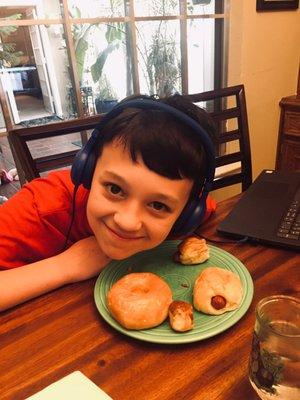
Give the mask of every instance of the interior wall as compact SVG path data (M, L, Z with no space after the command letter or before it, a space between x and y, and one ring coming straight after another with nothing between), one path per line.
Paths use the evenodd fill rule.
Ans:
M256 0L231 0L229 7L230 18L229 33L228 64L228 85L244 84L245 86L252 157L253 178L257 177L261 170L275 167L277 140L280 112L279 101L284 97L296 94L300 55L300 8L293 11L278 11L256 12ZM218 201L240 191L240 189L226 189L214 194Z

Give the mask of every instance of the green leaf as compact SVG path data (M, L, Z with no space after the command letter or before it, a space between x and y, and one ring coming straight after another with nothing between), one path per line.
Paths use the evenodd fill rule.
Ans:
M18 13L14 14L10 16L4 18L0 18L0 20L16 20L21 18L22 14L21 13Z
M98 81L99 81L100 77L101 77L104 66L105 63L109 54L120 45L118 41L115 41L111 43L99 54L96 61L91 67L91 72L94 83Z
M2 26L4 27L0 27L0 35L2 38L6 38L7 37L11 34L17 31L18 27L12 26Z
M19 63L19 57L24 54L20 50L19 52L15 52L16 44L14 43L2 43L1 46L0 58L1 64L2 65L4 61L12 66L20 64ZM6 26L0 27L0 39L6 39L11 34L17 31L19 27L15 26L11 25L12 26ZM3 18L0 19L1 20L12 20L20 19L22 15L23 14L13 14L13 15Z
M86 53L86 52L88 48L88 44L86 40L82 38L78 41L75 52L76 56L77 67L78 77L80 81L82 78L83 71Z
M105 35L106 39L109 44L117 40L121 41L124 34L124 23L113 23L115 24L107 25L107 29Z
M72 10L69 11L69 15L70 14L72 18L81 18L81 13L80 9L76 6L72 7Z
M0 37L5 38L11 34L17 31L18 27L16 26L10 25L12 26L6 26L0 27ZM22 15L23 14L15 14L4 18L0 18L0 20L13 20L20 19Z
M16 47L16 44L14 43L2 43L2 47L4 51L10 52L14 52Z

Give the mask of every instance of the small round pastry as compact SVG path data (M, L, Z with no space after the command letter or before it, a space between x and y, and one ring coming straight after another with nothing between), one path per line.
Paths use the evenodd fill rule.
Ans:
M148 272L137 272L128 274L124 276L111 287L107 295L107 305L109 310L112 315L121 325L127 329L138 330L151 328L161 324L167 318L169 305L172 301L172 293L170 288L164 280L155 274Z
M185 332L189 330L193 329L194 325L193 308L192 304L184 301L173 301L169 307L169 320L171 328L176 331L181 332Z
M186 265L190 265L202 263L206 261L209 257L209 249L206 243L206 240L195 236L189 236L180 243L177 247L178 251L174 256L174 261Z
M228 311L231 311L239 307L243 294L243 288L239 277L231 271L216 267L209 267L204 269L196 279L193 292L193 301L195 309L207 314L218 315Z

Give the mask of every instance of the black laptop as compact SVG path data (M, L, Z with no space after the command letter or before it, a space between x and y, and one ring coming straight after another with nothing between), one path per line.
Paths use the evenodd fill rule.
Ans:
M217 228L218 232L222 234L237 238L248 238L249 241L254 241L276 246L280 246L291 249L300 250L300 172L290 172L284 171L264 170L257 178L243 195L230 213L225 218Z

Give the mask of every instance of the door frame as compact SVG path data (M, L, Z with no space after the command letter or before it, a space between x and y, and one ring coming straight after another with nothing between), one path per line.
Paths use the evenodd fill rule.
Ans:
M18 124L21 122L20 118L19 113L14 95L9 72L6 69L2 68L0 70L0 77L2 85L4 92L6 92L7 96L8 103L10 108L14 123L14 124Z
M41 25L38 25L40 36L42 43L43 51L46 62L48 78L50 85L55 110L55 114L60 117L63 117L62 105L58 86L55 72L52 51L49 38L45 26ZM37 18L44 18L44 9L43 5L42 0L1 0L1 6L30 7L34 7L36 11Z

